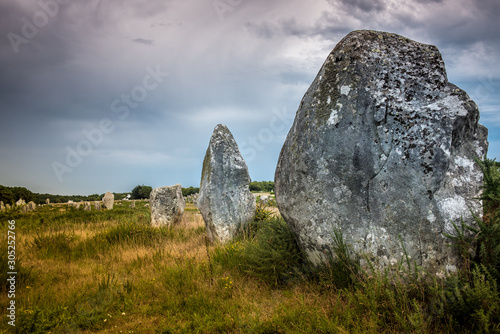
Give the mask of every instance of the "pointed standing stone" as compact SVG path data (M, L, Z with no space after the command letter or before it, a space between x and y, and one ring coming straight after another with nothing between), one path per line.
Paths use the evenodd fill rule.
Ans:
M227 242L235 235L238 229L253 219L256 207L254 197L249 189L250 178L247 166L231 133L225 125L219 124L214 129L204 160L198 202L198 207L205 221L207 234L211 241Z

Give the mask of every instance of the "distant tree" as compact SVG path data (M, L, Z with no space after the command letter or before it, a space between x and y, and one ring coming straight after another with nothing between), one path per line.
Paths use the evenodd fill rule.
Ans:
M29 190L23 187L14 187L0 186L0 201L2 201L6 204L13 204L21 198L27 202L31 201L38 202L37 195L33 193Z
M199 188L197 188L190 186L192 187L186 188L182 188L182 193L184 197L191 195L191 194L195 194L199 192Z
M274 187L274 182L270 181L254 181L249 184L250 191L259 192L269 192L273 191Z
M152 190L152 187L143 185L138 185L132 190L131 194L131 198L134 199L148 199Z

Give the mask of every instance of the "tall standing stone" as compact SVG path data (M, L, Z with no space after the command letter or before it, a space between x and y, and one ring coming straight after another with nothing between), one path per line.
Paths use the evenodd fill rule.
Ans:
M114 195L110 192L106 192L106 193L102 200L103 202L104 207L109 210L111 210L113 209L114 201Z
M484 158L487 150L487 129L478 124L479 114L477 106L463 90L448 82L443 60L436 46L422 44L394 34L371 31L354 31L344 38L330 54L303 99L280 155L275 176L275 191L279 209L311 261L318 264L326 260L331 250L333 228L339 228L347 241L357 252L367 254L377 267L386 267L401 260L404 246L410 258L431 272L442 274L456 269L460 259L444 233L454 234L452 222L460 223L462 217L466 223L474 224L471 212L480 216L482 212L481 203L476 199L481 192L482 174L473 157Z
M238 146L231 133L225 125L219 124L214 129L204 160L198 202L198 207L205 221L207 234L211 241L227 242L234 236L239 228L253 219L255 212L255 200L249 189L250 178L247 166L240 153Z
M50 204L50 200L48 197L45 202L47 206L48 205Z
M4 211L5 209L5 207L3 201L0 201L0 211Z
M182 188L180 184L176 184L178 185L161 187L153 189L150 195L151 219L151 224L156 227L165 226L172 226L181 222L185 207L185 202L182 193Z

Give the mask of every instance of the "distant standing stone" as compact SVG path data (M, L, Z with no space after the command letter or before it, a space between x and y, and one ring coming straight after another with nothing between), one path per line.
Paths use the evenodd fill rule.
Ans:
M136 204L135 201L132 201L131 205L130 203L130 208L135 208Z
M3 201L0 201L0 211L4 211L5 209L5 207Z
M99 201L95 201L94 204L94 208L96 211L100 211L101 209L101 202Z
M91 211L91 206L89 202L85 202L83 208L84 211Z
M113 209L114 201L114 195L110 192L106 192L106 193L102 200L103 202L104 207L109 210L111 210Z
M233 238L239 229L253 219L256 207L255 200L249 189L250 178L247 166L231 133L225 125L219 124L214 129L204 160L198 202L198 206L205 222L207 234L210 240L224 243Z
M176 184L178 185L161 187L153 189L150 195L151 219L151 224L156 227L165 226L171 226L181 222L185 207L185 202L182 193L182 189L180 184Z
M24 200L21 198L15 203L17 207L18 206L22 206L26 204Z
M35 203L32 201L30 201L27 205L27 211L30 212L36 210L36 206L37 207Z
M50 200L48 197L45 202L48 206L50 204Z

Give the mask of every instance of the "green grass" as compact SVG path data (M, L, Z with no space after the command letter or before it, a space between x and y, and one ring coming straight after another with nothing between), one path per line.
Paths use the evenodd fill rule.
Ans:
M493 259L487 258L487 265L480 264L483 257L470 259L469 266L456 275L442 280L425 275L418 267L402 263L399 272L366 270L359 267L359 259L345 242L340 231L334 231L332 247L334 254L326 266L318 268L309 264L289 228L282 218L267 214L265 207L258 207L256 218L233 242L223 245L208 245L201 216L195 206L188 206L181 225L168 228L154 228L149 225L149 209L139 202L135 209L117 205L113 211L87 212L58 206L41 208L29 214L2 213L2 230L7 231L7 220L16 219L16 269L18 273L16 284L16 328L10 327L5 319L0 323L0 332L31 333L309 333L500 333L500 295ZM5 236L0 246L1 278L6 281L7 241ZM461 240L449 240L460 244L461 249L470 249L465 243L482 242L495 243L494 237L466 239L465 234ZM9 301L6 293L7 285L1 284L0 307L6 308Z

